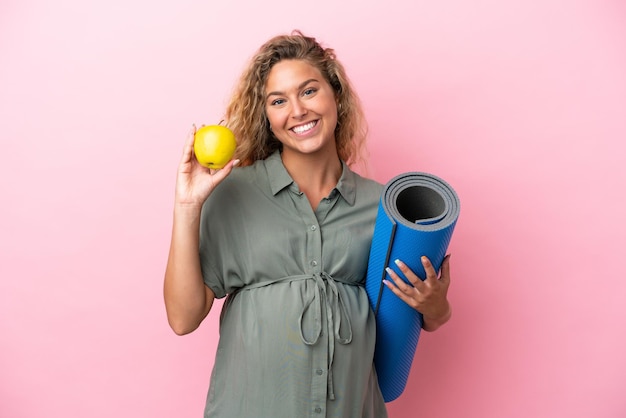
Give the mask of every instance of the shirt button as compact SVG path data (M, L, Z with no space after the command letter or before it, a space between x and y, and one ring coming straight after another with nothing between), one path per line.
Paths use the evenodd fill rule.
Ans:
M311 231L314 231L318 228L314 225L313 225L310 227Z
M316 407L315 410L316 413L321 413L322 411L321 407Z
M316 260L311 261L311 266L317 266L317 264L318 264Z
M317 371L316 369L316 373L317 375L321 375L323 374L323 370L322 369L318 369Z

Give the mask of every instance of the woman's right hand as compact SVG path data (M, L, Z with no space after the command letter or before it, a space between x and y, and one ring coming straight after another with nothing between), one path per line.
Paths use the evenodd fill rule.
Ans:
M222 169L216 170L212 170L199 164L194 152L194 144L196 129L195 124L188 134L181 159L179 164L176 183L175 202L176 204L188 206L201 206L211 193L214 188L225 178L229 175L233 167L239 163L239 160L232 160L225 165Z

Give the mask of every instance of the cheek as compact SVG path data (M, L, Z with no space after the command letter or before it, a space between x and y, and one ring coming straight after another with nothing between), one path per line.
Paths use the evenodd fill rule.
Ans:
M336 130L338 118L338 114L336 110L336 108L334 111L330 113L328 118L331 123L331 125L335 127Z
M266 116L268 120L271 127L276 128L281 127L283 124L284 118L281 114L281 112L276 110L277 109L267 109L266 112Z
M336 101L334 99L329 99L323 104L323 108L326 109L326 114L329 119L336 121L338 120L338 109Z

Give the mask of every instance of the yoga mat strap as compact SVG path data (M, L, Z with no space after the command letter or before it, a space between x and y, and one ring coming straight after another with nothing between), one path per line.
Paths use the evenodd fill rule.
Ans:
M391 223L390 237L386 240L389 242L386 253L385 258L384 265L389 265L392 247L393 240L395 235L396 225L395 223ZM375 315L377 315L379 310L381 299L382 299L383 289L385 285L383 281L387 275L386 270L382 270L380 279L379 288L377 299L374 310Z

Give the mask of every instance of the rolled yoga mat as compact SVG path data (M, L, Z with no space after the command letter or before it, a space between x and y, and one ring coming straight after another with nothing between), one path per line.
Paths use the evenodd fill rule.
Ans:
M378 210L370 252L365 287L371 305L376 317L377 335L374 361L379 383L385 402L393 401L404 391L419 338L423 320L422 315L404 302L385 286L382 279L391 280L384 269L388 266L395 270L405 281L409 283L394 263L394 259L400 259L424 281L425 272L420 260L423 255L428 257L435 269L439 271L447 250L459 214L460 204L457 194L445 181L428 173L411 172L399 175L392 179L384 186Z

